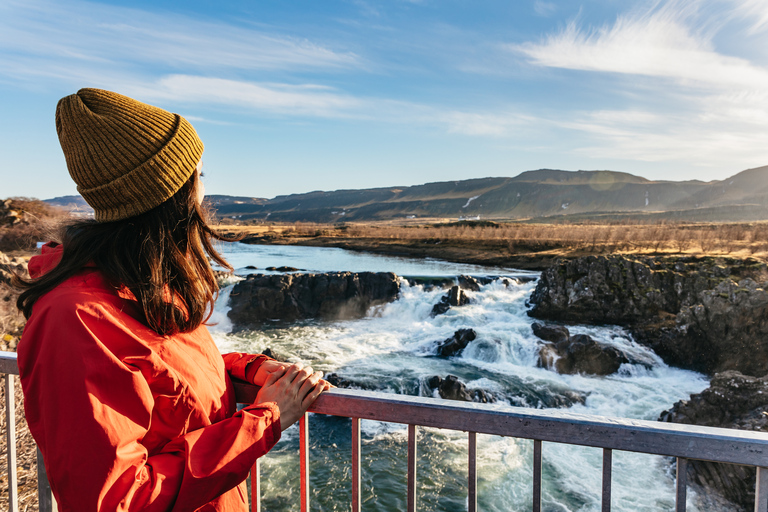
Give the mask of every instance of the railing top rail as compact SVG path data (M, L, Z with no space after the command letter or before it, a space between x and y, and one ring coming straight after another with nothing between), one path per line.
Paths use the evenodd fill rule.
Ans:
M0 374L13 374L18 375L19 373L17 361L17 354L14 352L0 351Z
M543 410L488 404L482 404L357 390L333 389L321 395L309 411L317 413L456 430L618 450L756 466L768 466L768 433L641 420L602 417L551 409ZM248 391L241 389L242 398L249 399Z
M768 433L640 420L594 416L553 409L543 410L488 404L471 403L357 390L333 389L321 395L310 410L315 413L432 427L577 445L729 463L768 467ZM0 373L18 374L16 354L12 352L0 352ZM245 403L253 403L258 387L242 383L236 385L238 400Z

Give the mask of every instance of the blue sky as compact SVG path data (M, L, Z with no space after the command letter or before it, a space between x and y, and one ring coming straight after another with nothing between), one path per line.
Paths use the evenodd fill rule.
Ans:
M768 165L768 4L765 0L651 1L609 0L575 1L420 0L204 1L166 1L0 0L0 151L3 177L0 196L51 197L76 193L59 148L53 121L56 100L85 86L110 89L182 114L192 122L206 145L204 160L207 192L264 197L309 191L408 185L491 176L513 176L530 169L612 169L659 180L722 179L748 168Z

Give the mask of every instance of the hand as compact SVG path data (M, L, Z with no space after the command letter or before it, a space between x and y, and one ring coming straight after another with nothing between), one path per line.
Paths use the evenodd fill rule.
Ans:
M262 362L255 375L253 383L257 386L263 386L270 374L277 372L281 375L283 371L292 365L292 363L281 362L273 360L267 360Z
M257 395L256 403L273 402L278 406L280 413L281 430L285 430L294 423L299 420L321 393L331 386L321 378L322 372L313 372L311 367L303 367L299 363L287 366L282 366L269 374Z

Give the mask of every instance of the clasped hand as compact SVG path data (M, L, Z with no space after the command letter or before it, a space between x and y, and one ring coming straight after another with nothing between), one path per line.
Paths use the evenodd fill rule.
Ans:
M332 386L326 381L321 379L322 372L313 372L311 367L298 364L283 363L276 361L265 361L259 368L254 379L254 384L261 386L256 398L256 403L271 402L276 403L280 411L281 430L284 430L300 419L321 393Z

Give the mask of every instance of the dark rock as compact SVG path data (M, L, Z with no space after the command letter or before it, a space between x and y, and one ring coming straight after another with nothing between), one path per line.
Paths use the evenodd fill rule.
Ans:
M288 359L284 356L273 351L271 348L267 347L263 352L262 350L262 354L273 359L277 361L284 362L288 362Z
M327 373L323 378L331 384L339 388L343 388L347 389L351 388L355 389L372 390L376 389L376 388L367 383L357 381L346 378L340 376L336 373Z
M471 402L472 401L482 403L491 403L496 401L495 397L487 391L480 389L467 389L465 384L453 375L447 375L444 379L438 376L432 376L427 381L428 387L433 390L437 389L442 399L447 399Z
M442 297L438 303L434 305L431 314L433 317L446 312L453 306L462 306L467 304L471 301L469 298L460 287L457 285L451 288L447 294Z
M575 404L585 404L588 394L581 392L568 389L558 389L553 387L551 383L539 386L528 386L510 398L510 402L514 405L522 407L543 408L565 408L570 407Z
M588 335L580 334L563 340L555 344L551 343L544 344L540 351L539 366L556 370L559 374L573 374L580 373L596 375L607 375L617 372L621 364L630 362L625 353L615 347L599 343Z
M476 292L480 290L480 282L475 278L471 276L461 275L458 279L459 285L461 288Z
M472 329L467 328L457 330L452 337L446 339L441 342L439 342L436 348L436 354L440 357L449 357L459 355L468 344L470 342L476 339L476 332Z
M257 267L252 265L248 265L243 268L245 268L251 270L255 270L259 268Z
M332 320L364 317L369 308L395 300L399 290L398 278L392 273L364 273L337 272L321 274L253 274L235 285L230 295L230 310L227 314L237 329L255 328L270 320L292 321L315 318Z
M692 395L690 399L677 402L670 410L660 414L659 421L768 432L768 376L760 378L747 376L735 371L726 371L715 375L708 388L699 394ZM746 510L754 510L754 489L756 472L753 467L688 460L688 476L690 481L700 486L704 492L716 494Z
M284 266L277 267L271 266L270 267L266 267L265 271L266 269L267 271L288 272L296 272L300 270L294 267Z
M766 265L750 260L698 258L634 258L614 256L593 256L557 263L543 273L530 299L533 306L529 313L533 317L564 322L595 324L616 324L626 327L637 341L651 348L669 364L710 374L730 369L738 370L751 375L765 375L768 371L768 344L762 342L768 335L768 286Z
M569 330L563 326L545 326L536 322L532 324L533 333L542 340L557 343L569 340L570 336Z

